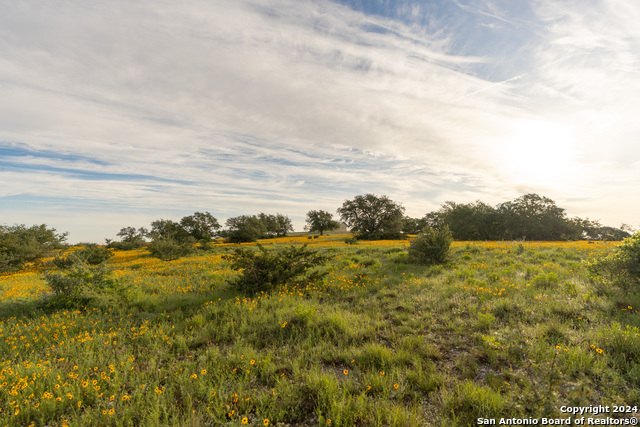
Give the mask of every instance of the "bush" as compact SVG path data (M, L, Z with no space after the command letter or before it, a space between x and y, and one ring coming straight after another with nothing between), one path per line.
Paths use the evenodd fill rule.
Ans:
M125 289L120 282L111 277L111 271L104 262L96 266L87 264L82 258L73 253L64 258L58 258L53 262L61 269L57 271L50 271L45 274L45 280L53 291L53 297L48 301L49 306L64 307L81 307L89 304L96 299L106 299L111 303L123 297Z
M421 233L411 241L408 252L409 260L414 263L421 264L432 264L443 263L447 258L452 240L452 233L446 225L438 230L429 227L425 227Z
M190 254L195 251L194 246L195 242L191 238L183 242L179 242L171 238L156 238L148 246L149 250L153 256L164 261L171 261Z
M48 229L45 224L32 226L28 228L24 225L8 226L0 226L0 272L16 270L23 268L26 263L35 261L45 256L52 251L58 249L63 248L67 233L57 234L55 229Z
M262 245L257 244L258 251L248 248L236 248L232 255L225 255L224 258L232 262L231 267L235 270L241 270L241 274L229 282L241 292L250 294L261 292L268 292L279 286L291 283L295 280L306 282L311 282L317 280L326 274L316 271L309 273L310 269L323 264L332 257L320 254L307 248L307 244L298 248L292 246L280 251L267 251Z
M228 228L223 234L227 239L228 242L233 243L254 242L265 235L267 231L266 225L256 216L251 216L243 215L241 216L227 219L226 224Z
M360 243L356 237L349 237L344 239L344 243L347 244L352 245L356 245Z
M587 268L594 279L602 278L613 283L619 284L623 287L640 284L640 233L637 233L632 236L624 239L614 252L607 256L590 261L586 263Z
M77 249L74 253L82 260L88 264L93 265L97 265L107 261L113 254L108 247L100 246L91 242L86 244L82 244L83 248Z
M65 269L69 268L76 263L84 263L92 265L97 265L106 262L113 254L108 247L101 247L92 243L82 244L83 247L67 253L63 255L56 255L52 262L54 266L60 269Z

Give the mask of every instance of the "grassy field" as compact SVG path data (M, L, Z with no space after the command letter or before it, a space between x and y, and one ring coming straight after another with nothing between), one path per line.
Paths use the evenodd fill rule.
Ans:
M99 425L148 426L294 425L307 426L477 426L477 418L568 418L561 406L632 406L640 404L640 293L619 291L588 280L581 260L613 251L615 243L561 242L454 242L448 265L422 267L407 263L407 241L378 241L347 245L336 235L312 239L300 236L261 241L267 249L304 244L335 257L324 267L328 273L322 283L294 285L250 298L236 293L226 281L236 273L222 256L235 246L218 244L211 251L168 263L153 258L143 249L117 253L108 262L117 277L129 286L126 301L101 301L84 308L63 310L45 309L42 303L49 290L38 268L0 276L0 425L21 426ZM592 418L630 416L610 413Z

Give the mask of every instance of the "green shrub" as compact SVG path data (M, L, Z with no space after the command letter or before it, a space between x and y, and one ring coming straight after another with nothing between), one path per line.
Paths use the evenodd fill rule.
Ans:
M101 247L92 243L82 244L83 247L64 254L57 254L53 259L52 264L59 269L67 269L78 263L84 263L94 265L105 263L113 254L108 247Z
M148 246L151 255L165 261L171 261L190 254L194 252L194 245L195 243L192 239L188 239L184 242L179 242L171 238L156 238Z
M344 241L345 244L354 245L359 244L359 242L357 238L355 237L348 237L350 238L345 238Z
M93 265L97 265L107 261L113 254L108 247L101 246L91 243L86 244L82 244L83 248L79 249L74 252L78 257L88 264Z
M49 306L76 307L85 306L97 299L106 299L112 302L124 296L125 289L119 281L111 277L111 271L104 262L96 266L90 265L74 254L70 255L64 258L57 258L61 261L56 264L64 268L56 271L50 271L45 274L45 280L52 290L53 295L48 302Z
M268 251L261 244L257 244L258 251L248 248L236 248L232 255L225 255L224 258L232 262L231 267L235 270L240 270L241 274L230 280L230 284L242 292L247 293L269 292L279 286L291 283L295 280L306 282L312 282L327 274L316 271L309 273L310 269L323 264L331 257L308 249L306 244L298 248L292 246L280 251Z
M0 226L0 272L16 270L23 268L26 263L35 261L45 256L54 250L63 248L67 233L57 234L55 229L48 229L45 224L32 226L28 228L24 225L8 226Z
M601 278L620 285L625 288L631 285L640 285L640 233L637 233L632 236L627 238L618 246L614 252L607 256L598 258L585 263L593 279Z
M428 227L424 228L422 233L411 241L408 252L409 260L414 263L421 264L428 264L443 263L446 259L449 252L452 241L452 233L446 225L438 230Z

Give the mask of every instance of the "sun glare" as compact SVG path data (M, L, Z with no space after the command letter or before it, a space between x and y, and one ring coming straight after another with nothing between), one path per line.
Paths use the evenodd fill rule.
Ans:
M504 141L503 152L504 169L508 175L509 179L521 184L538 185L553 187L567 186L575 175L576 163L576 154L573 147L574 143L573 129L569 126L543 121L526 120L518 123Z

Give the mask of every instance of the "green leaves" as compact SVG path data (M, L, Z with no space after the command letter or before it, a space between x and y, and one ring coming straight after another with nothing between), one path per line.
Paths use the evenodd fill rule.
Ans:
M353 200L348 200L343 203L342 207L337 210L343 222L349 226L354 232L358 233L359 238L370 240L383 239L391 239L400 237L403 225L403 215L404 209L401 205L394 202L386 196L377 196L372 194L356 196Z
M4 271L17 270L23 267L25 263L34 261L44 256L53 250L62 248L66 239L67 233L57 234L55 229L48 229L45 224L32 226L28 228L24 225L8 226L0 226L0 271Z
M190 254L194 252L195 239L189 237L181 241L171 238L155 238L148 246L151 255L164 261L169 261L177 259Z
M56 257L52 263L59 270L49 271L45 274L45 280L52 289L53 295L46 304L52 307L81 307L89 304L96 299L100 299L106 302L113 302L124 297L125 288L123 283L112 277L112 270L105 264L111 254L106 248L90 247L77 250L64 257Z
M321 235L323 235L324 231L328 231L336 229L340 227L340 223L332 219L332 214L326 211L320 210L312 210L307 213L306 221L308 228L310 232L320 232Z
M250 293L268 292L282 285L289 284L295 281L306 282L313 282L327 274L316 271L308 272L313 268L323 264L332 257L308 249L306 245L299 247L291 246L279 251L269 251L262 246L257 244L258 251L248 248L236 248L233 254L223 257L232 262L231 268L242 273L229 282L243 293Z
M408 253L410 260L415 263L422 264L430 264L441 263L445 261L450 249L450 245L452 241L451 231L446 225L437 231L429 227L425 227L422 233L411 241Z
M594 279L600 278L604 278L627 289L631 284L640 284L640 233L637 233L632 236L625 239L617 248L615 252L605 257L599 258L586 263L587 268Z

